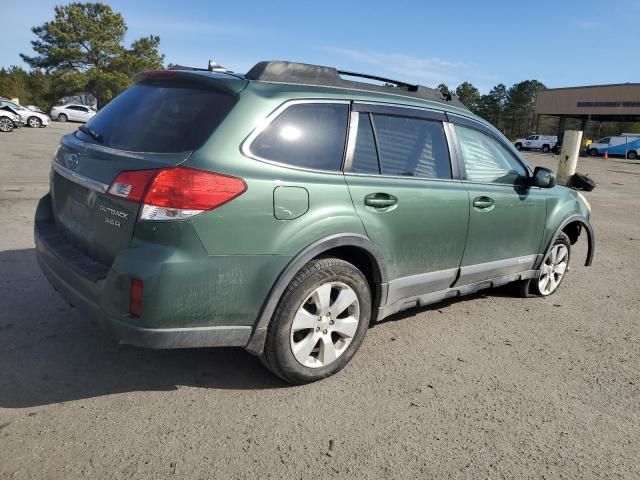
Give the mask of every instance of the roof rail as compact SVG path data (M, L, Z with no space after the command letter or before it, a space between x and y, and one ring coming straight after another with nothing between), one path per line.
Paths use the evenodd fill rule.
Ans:
M438 90L421 85L408 83L379 76L347 71L340 71L333 67L315 65L284 61L260 61L245 74L245 79L266 82L336 87L357 90L372 91L429 100L455 106L463 109L467 109L457 98L451 95L445 95ZM359 77L384 82L384 86L344 79L341 75L349 77Z
M420 85L415 84L411 84L404 82L400 81L379 76L376 76L368 74L353 72L349 71L337 70L337 73L342 76L356 77L370 79L392 84L405 88L409 91L417 91L419 86Z

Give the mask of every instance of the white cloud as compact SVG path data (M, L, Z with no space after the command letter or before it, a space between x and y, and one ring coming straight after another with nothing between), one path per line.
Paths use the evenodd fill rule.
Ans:
M327 48L327 50L363 65L376 66L376 73L382 75L395 76L397 80L413 81L431 86L436 86L442 82L454 88L464 81L469 81L475 84L481 90L487 90L491 88L490 82L497 77L477 70L477 66L461 62L445 60L437 57L418 57L401 53L367 52L344 48Z

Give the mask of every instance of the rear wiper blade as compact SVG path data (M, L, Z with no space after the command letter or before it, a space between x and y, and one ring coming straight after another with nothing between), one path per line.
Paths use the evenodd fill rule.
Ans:
M103 142L103 138L101 134L97 133L96 131L91 128L86 126L87 125L82 125L77 129L80 131L90 136L95 140L101 143Z

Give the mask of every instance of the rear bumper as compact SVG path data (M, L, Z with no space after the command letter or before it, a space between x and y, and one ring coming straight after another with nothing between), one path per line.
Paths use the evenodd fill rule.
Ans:
M49 248L48 244L39 235L36 227L36 253L38 262L43 273L50 283L62 297L91 321L98 324L122 344L127 344L145 348L162 349L227 346L246 346L253 330L251 326L218 326L183 328L145 328L128 323L120 319L112 318L103 311L100 306L74 287L59 274L60 269L69 269L61 261L57 260L55 255Z
M36 212L34 231L37 261L46 278L65 300L78 309L84 317L104 328L121 343L156 349L229 346L244 347L248 344L259 309L280 266L277 256L213 256L190 254L185 250L137 241L133 246L122 251L110 267L102 264L85 255L77 249L58 231L52 218L51 202L49 194L41 199ZM130 278L144 279L144 311L142 317L134 317L129 312ZM184 242L187 234L184 230L179 238Z

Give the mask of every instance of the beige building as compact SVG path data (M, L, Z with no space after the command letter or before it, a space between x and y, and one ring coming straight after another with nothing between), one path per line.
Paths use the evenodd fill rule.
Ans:
M556 116L560 118L558 130L558 135L562 137L566 118L574 118L582 120L582 130L586 129L590 120L603 121L635 122L640 120L640 83L616 84L549 89L539 92L536 103L535 111L538 116L543 115Z

